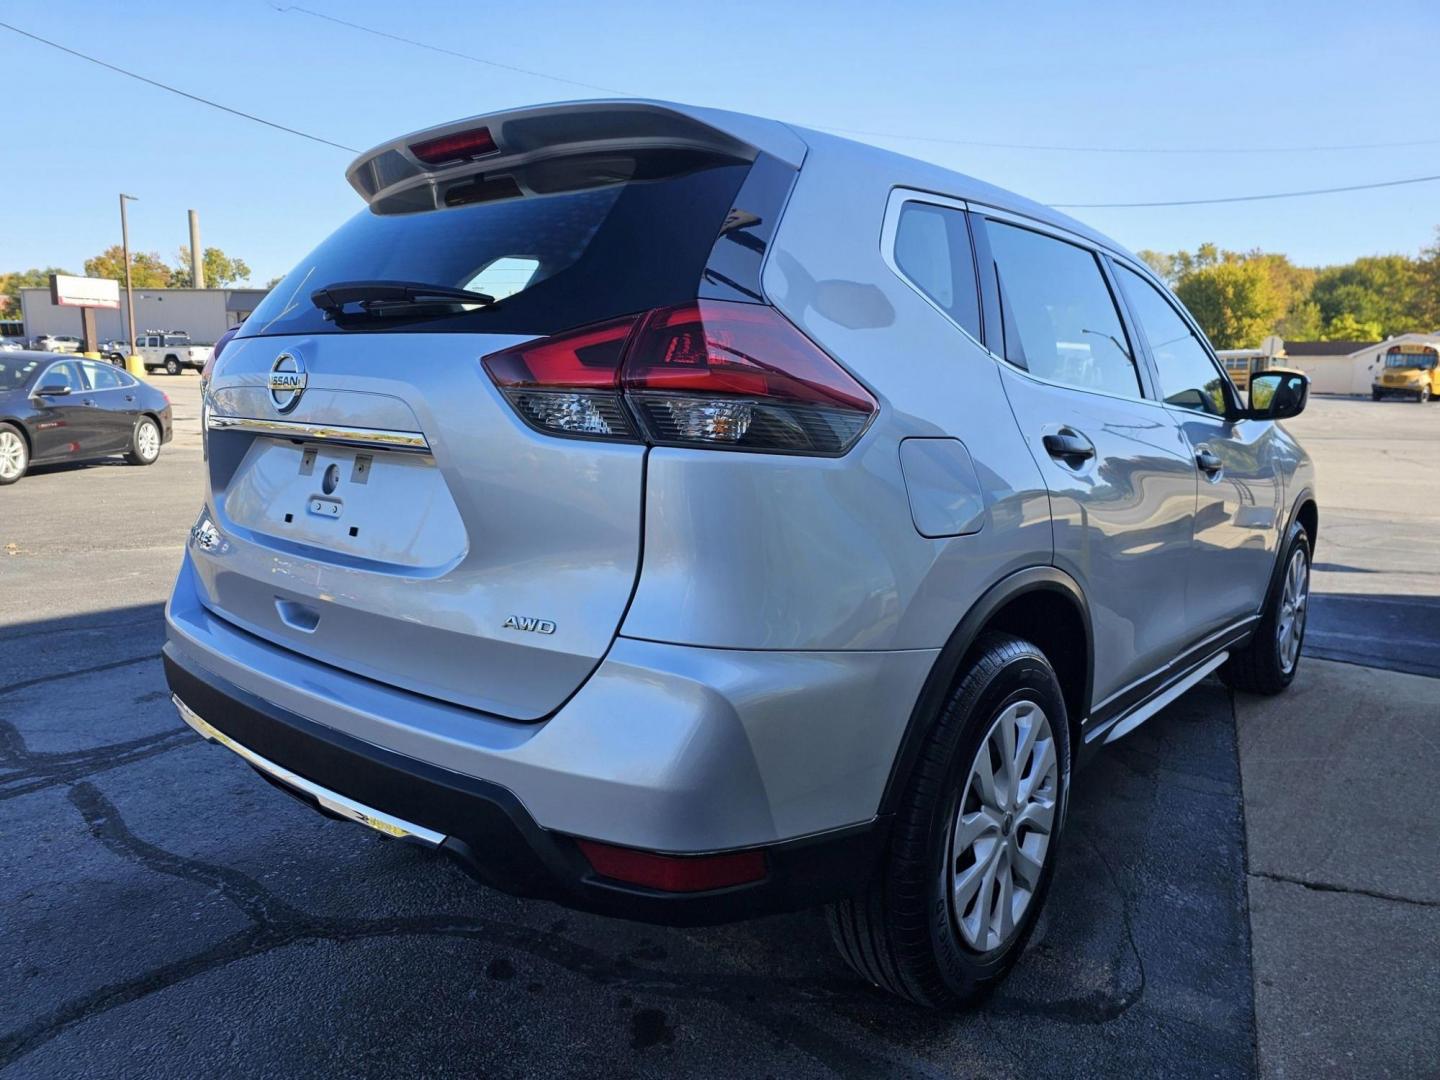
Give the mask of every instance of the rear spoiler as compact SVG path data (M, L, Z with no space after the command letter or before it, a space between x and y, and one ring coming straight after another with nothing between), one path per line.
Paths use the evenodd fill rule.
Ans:
M806 143L784 123L741 114L647 100L595 100L553 104L482 115L419 131L384 143L360 155L345 172L348 182L371 205L481 169L488 173L551 157L602 151L673 148L703 150L753 161L762 151L798 169L805 155Z

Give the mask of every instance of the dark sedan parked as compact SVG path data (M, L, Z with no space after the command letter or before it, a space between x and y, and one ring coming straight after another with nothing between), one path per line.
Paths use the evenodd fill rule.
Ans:
M30 465L89 460L122 452L132 464L148 465L157 459L162 445L172 438L172 414L168 396L110 364L41 352L0 352L0 486L16 482L25 474Z

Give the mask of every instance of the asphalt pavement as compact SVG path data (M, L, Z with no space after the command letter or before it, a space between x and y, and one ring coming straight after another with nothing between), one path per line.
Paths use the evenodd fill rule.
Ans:
M1238 701L1249 760L1239 753L1235 700L1209 680L1099 758L1078 780L1054 889L1037 933L1011 978L983 1009L954 1017L916 1011L864 986L838 960L814 912L710 929L670 930L593 917L479 888L443 859L311 812L270 788L232 755L202 742L177 720L160 675L161 607L201 500L197 379L154 379L176 401L178 437L149 469L117 464L38 470L0 500L0 1077L712 1075L716 1076L1245 1076L1333 1058L1333 1047L1304 1032L1347 1016L1309 907L1368 927L1386 957L1402 928L1419 947L1392 991L1353 935L1344 961L1394 1033L1420 1040L1384 1059L1396 1075L1424 1075L1419 1018L1435 1011L1434 907L1365 893L1413 889L1434 826L1412 825L1399 861L1367 849L1331 785L1324 800L1295 808L1306 786L1284 769L1285 730L1304 714ZM1391 688L1385 672L1358 684L1349 665L1306 665L1297 686L1339 713ZM1392 710L1414 741L1434 740L1440 682L1415 677ZM1295 828L1295 813L1326 814L1348 845L1328 864ZM1398 544L1384 522L1343 561L1365 569ZM1362 901L1402 906L1407 914L1366 922ZM1406 587L1408 566L1376 566L1392 589ZM1328 524L1351 512L1340 499L1322 512L1322 562ZM1309 941L1289 925L1303 906ZM1325 422L1323 401L1297 423Z

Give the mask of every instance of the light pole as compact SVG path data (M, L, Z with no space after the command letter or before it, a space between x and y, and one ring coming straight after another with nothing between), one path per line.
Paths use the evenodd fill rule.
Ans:
M136 352L137 337L133 299L126 207L126 201L138 201L137 197L121 193L119 197L122 234L122 247L128 323L129 351L126 360L126 368L133 374L140 375L144 374L143 364Z

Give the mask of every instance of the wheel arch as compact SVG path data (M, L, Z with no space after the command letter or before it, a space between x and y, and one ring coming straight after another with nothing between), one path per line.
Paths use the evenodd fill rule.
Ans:
M0 415L0 424L6 425L16 429L26 446L27 456L33 459L33 439L25 423L14 417Z
M1261 612L1278 589L1283 571L1285 556L1291 534L1297 524L1305 529L1309 542L1311 560L1313 560L1317 542L1319 517L1318 506L1313 490L1307 487L1301 490L1292 503L1283 532L1278 543L1270 580L1265 593L1261 600Z
M987 631L1002 630L1030 640L1044 651L1059 677L1067 709L1072 751L1080 745L1080 727L1089 710L1093 677L1093 636L1088 605L1078 582L1054 566L1036 566L1014 572L992 586L965 614L936 659L916 701L900 743L881 802L880 813L891 813L901 796L925 738L942 704L964 672L979 638Z

